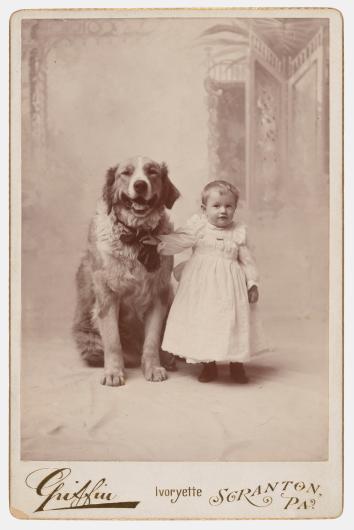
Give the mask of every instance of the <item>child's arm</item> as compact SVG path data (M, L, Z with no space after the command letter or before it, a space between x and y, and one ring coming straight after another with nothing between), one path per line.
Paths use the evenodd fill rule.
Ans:
M157 245L157 250L159 254L166 255L171 255L176 254L194 246L198 238L198 234L203 222L200 216L194 215L186 224L186 225L169 234L146 238L143 242L144 244Z
M247 246L242 244L239 248L239 254L238 258L240 263L241 264L246 276L247 288L249 289L254 285L258 286L259 277L257 268L254 260Z
M194 235L184 231L182 229L166 235L158 235L159 243L157 247L158 253L164 255L173 255L183 251L184 250L190 248L194 245L196 241L196 237Z
M244 271L246 278L248 293L249 302L253 303L257 302L259 297L258 288L259 276L256 264L254 259L247 245L246 230L243 226L244 236L241 241L239 247L238 259Z

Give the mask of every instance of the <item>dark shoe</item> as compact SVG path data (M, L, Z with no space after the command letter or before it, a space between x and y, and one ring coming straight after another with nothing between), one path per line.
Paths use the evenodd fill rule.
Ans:
M198 378L199 383L200 382L210 382L216 379L217 377L217 367L215 362L211 362L207 363L203 363L203 368Z
M162 366L168 371L177 371L178 369L176 361L176 357L171 353L163 350L160 350L160 358L161 366Z
M245 384L248 383L249 379L246 374L245 372L243 363L237 362L231 362L230 365L230 374L233 381L241 384Z

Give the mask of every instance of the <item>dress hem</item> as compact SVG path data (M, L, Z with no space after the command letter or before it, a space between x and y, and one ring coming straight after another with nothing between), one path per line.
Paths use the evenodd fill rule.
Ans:
M248 357L241 358L239 357L235 358L213 359L209 358L201 359L193 359L193 358L180 355L176 354L172 354L179 358L184 360L189 364L193 364L208 363L213 362L220 363L241 362L239 363L249 362L251 359L251 355L246 356Z

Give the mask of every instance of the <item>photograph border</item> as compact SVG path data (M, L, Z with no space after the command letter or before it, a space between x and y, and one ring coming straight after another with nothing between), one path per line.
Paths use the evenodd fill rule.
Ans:
M118 8L87 8L89 9L68 8L48 9L44 8L39 10L35 9L24 10L29 14L37 13L38 11L46 19L48 12L58 14L62 12L77 12L80 17L86 18L87 12L97 15L98 12L126 14L131 11L144 13L159 12L159 14L164 14L171 11L178 12L212 11L212 17L217 12L230 12L235 13L239 12L243 13L255 10L259 13L266 11L281 11L281 12L298 10L299 11L306 11L307 17L310 12L321 10L323 12L334 11L340 15L340 19L343 25L342 15L338 10L327 8L312 8L308 7L300 8L293 7L285 8L273 8L267 7L257 8L233 7L220 8L215 6L203 8ZM10 297L11 310L10 315L10 361L12 366L11 375L11 388L12 408L19 407L18 400L13 394L14 382L14 358L13 350L16 345L16 340L13 335L18 338L18 331L14 331L14 326L16 326L14 314L15 316L21 308L17 303L16 298L13 293L14 291L13 285L14 279L18 274L17 261L18 255L14 251L12 243L21 240L20 230L16 218L18 214L15 212L16 194L19 190L14 195L13 188L15 179L17 187L21 186L18 178L12 177L10 184L10 202L12 207L10 207L10 269L12 269L10 279L11 284ZM336 226L331 228L330 241L332 244L336 243L339 251L337 256L339 263L335 264L337 269L340 265L342 282L337 297L337 306L340 301L341 309L341 316L339 314L335 324L331 322L335 329L331 334L338 335L338 329L341 329L341 335L339 343L342 344L343 338L343 320L344 298L342 291L344 283L344 255L343 244L344 230L343 226L344 222L344 211L343 207L344 197L343 184L344 186L343 161L343 157L342 153L343 147L343 118L342 121L342 145L338 146L341 154L338 158L341 162L341 182L337 182L335 192L330 194L331 199L330 214L333 209L333 202L336 202L336 209L341 204L341 213L340 218L336 219ZM254 517L184 517L128 517L113 517L111 518L104 516L104 519L123 520L164 520L168 519L209 520L219 520L223 519L227 520L250 519L254 519ZM19 125L13 117L13 113L17 114L13 107L18 107L19 101L14 96L15 89L13 79L14 74L12 69L11 76L11 95L12 117L10 122L11 136L12 139L19 134ZM10 432L10 455L12 458L12 469L10 469L10 479L19 481L18 472L16 460L11 452L14 442L15 434L12 432L12 440ZM19 161L14 164L14 152L17 148L13 147L13 141L11 142L10 171L10 175L21 175L21 169ZM339 65L342 71L341 82L341 89L335 97L341 99L341 107L342 117L344 114L344 86L343 79L344 73L343 62L344 60L342 47L341 65ZM342 397L341 403L337 403L334 412L342 417L343 397L343 373L341 373L342 388L340 393ZM343 344L340 349L342 353L341 366L335 368L337 380L343 366L344 361ZM343 420L341 426L341 440L342 468L344 464L343 453ZM12 431L16 431L14 412L10 410L11 415ZM285 517L276 517L257 517L256 520L273 519L288 519ZM12 512L15 517L23 518L20 513L11 507ZM13 67L14 61L13 54L17 52L12 48L10 52L12 58L11 64ZM332 158L330 174L332 174L333 166L339 163L337 159L334 163ZM88 518L78 517L78 519L83 520L95 519L95 517ZM296 519L311 519L314 517L296 517ZM55 518L50 517L46 518L40 516L40 519L51 520ZM344 37L342 24L342 46ZM341 494L341 504L343 501L343 491ZM65 521L71 518L58 518ZM339 233L341 233L341 241L338 240ZM342 473L341 482L343 488L343 475ZM332 127L330 129L332 139L333 134ZM264 462L257 462L261 466ZM326 516L319 516L325 520ZM11 40L15 39L12 33ZM330 374L333 369L333 365L330 369ZM328 518L337 517L338 515L328 517ZM103 517L98 517L99 521ZM331 418L331 412L328 417ZM18 13L22 14L23 10ZM247 465L250 463L242 463ZM295 462L290 463L295 465ZM41 16L36 18L42 18ZM289 519L295 518L291 517Z

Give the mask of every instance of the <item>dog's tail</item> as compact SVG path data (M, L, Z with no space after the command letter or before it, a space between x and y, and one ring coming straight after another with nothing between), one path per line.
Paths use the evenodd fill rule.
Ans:
M73 328L73 335L79 352L83 360L90 366L98 367L104 365L104 352L101 337L99 331L95 325L92 315L95 299L92 287L91 276L87 269L85 259L84 259L79 268L76 276L77 290L78 296Z
M73 331L76 343L78 349L82 359L90 366L95 367L102 367L104 364L104 354L102 342L99 332L91 329L92 330L79 329L74 327Z

